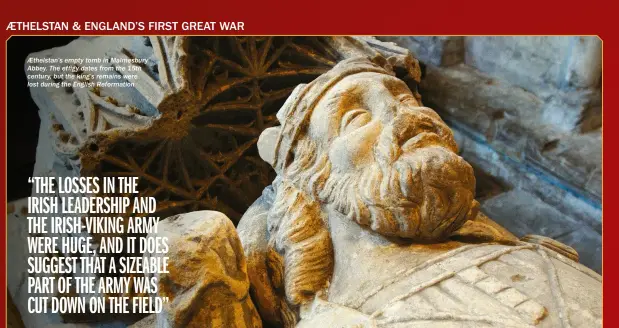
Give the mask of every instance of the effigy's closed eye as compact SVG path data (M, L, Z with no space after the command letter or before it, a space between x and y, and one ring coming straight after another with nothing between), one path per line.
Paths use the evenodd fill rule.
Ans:
M355 109L348 111L343 115L340 128L340 132L344 132L349 129L356 128L360 127L368 123L371 119L371 114L367 110L359 108L360 109Z
M397 97L399 101L403 104L405 104L413 106L418 106L417 100L415 99L413 95L407 93L403 93L405 94L402 94Z

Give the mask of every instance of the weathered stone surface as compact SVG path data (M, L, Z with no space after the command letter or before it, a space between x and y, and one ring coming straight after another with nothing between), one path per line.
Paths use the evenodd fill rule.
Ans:
M424 63L428 63L437 66L448 66L464 62L464 37L456 36L382 36L377 39L384 41L391 42L411 50L414 56Z
M601 255L602 246L600 233L565 214L541 200L533 194L520 190L513 190L481 202L481 208L484 213L491 217L518 237L522 237L529 234L537 234L553 238L574 248L580 255L580 262L599 273L601 273L602 260Z
M598 37L554 36L543 37L539 36L489 37L475 37L465 37L465 63L470 65L488 74L505 79L511 83L531 91L546 85L552 85L558 88L597 88L601 75L601 41Z
M222 213L211 211L197 211L170 217L160 221L156 232L149 234L148 238L167 237L168 254L144 254L148 257L169 256L168 273L154 274L158 279L158 296L169 298L169 302L164 303L164 311L157 315L157 327L202 327L207 324L215 328L234 327L262 327L261 321L249 295L249 283L245 258L242 247L234 226L230 220Z
M254 298L263 317L276 319L269 324L287 327L312 327L353 325L357 327L401 327L441 325L445 327L586 327L601 326L601 276L570 259L576 255L569 247L542 237L530 238L523 242L487 217L479 214L474 192L473 168L457 154L458 149L452 132L434 111L422 105L405 85L394 77L388 66L362 58L345 60L309 84L298 86L277 114L281 126L266 130L260 152L273 167L279 176L240 220L239 230L246 254L254 264L248 268L253 289L268 291L268 299Z
M586 224L599 233L601 233L601 207L565 182L553 177L546 172L534 169L531 165L518 161L504 153L499 152L486 142L481 135L477 134L467 127L449 120L458 143L461 156L481 170L503 182L507 187L503 190L519 189L550 205L567 217L570 217L582 224ZM518 212L512 212L511 219L517 220ZM507 221L510 218L502 218Z
M584 132L601 127L600 83L601 79L601 40L596 37L555 37L466 37L466 64L488 75L535 94L544 103L539 112L532 111L527 114L533 116L541 115L541 121L567 132L578 129Z
M461 115L477 117L484 113L489 118L481 118L485 121L505 117L517 119L524 126L531 125L535 127L539 127L542 133L551 133L572 134L581 123L589 117L595 116L595 110L590 109L600 105L600 90L581 90L565 92L556 89L544 90L539 90L535 93L511 85L499 79L480 73L467 65L459 65L449 68L439 68L428 66L426 70L426 76L421 85L424 95L424 101L436 102L444 110L449 110L453 115L455 111L462 111Z
M475 71L469 67L461 65L444 69L427 66L426 76L421 85L424 102L436 109L447 121L467 125L496 150L506 154L515 160L528 164L549 172L569 184L590 194L590 197L599 202L601 198L601 184L595 183L601 179L601 135L599 131L582 135L559 131L545 124L544 107L548 105L535 95L524 90L516 88Z
M490 217L495 218L496 222L500 224L520 238L530 234L542 235L553 238L561 236L578 229L581 225L579 223L564 215L553 207L545 203L533 195L521 190L513 190L481 202L481 208L484 213ZM516 217L512 213L517 213Z
M558 89L551 88L544 90L537 90L536 93L544 102L541 119L549 126L563 132L568 132L576 133L594 130L601 127L601 89L580 89L563 91Z
M600 273L602 272L602 235L588 226L583 226L578 229L562 236L555 237L557 240L565 244L570 245L579 253L580 258L580 262Z
M602 75L602 40L596 36L581 36L571 38L572 51L568 61L567 85L580 88L600 88Z

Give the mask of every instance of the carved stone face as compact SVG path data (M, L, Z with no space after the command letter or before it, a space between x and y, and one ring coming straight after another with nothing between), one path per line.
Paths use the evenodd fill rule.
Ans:
M431 108L421 107L406 84L398 78L385 74L369 72L348 76L326 92L315 108L310 119L306 137L315 144L318 158L327 156L326 167L320 169L320 164L311 166L309 172L330 171L323 175L324 183L315 187L319 199L351 219L384 235L410 238L420 241L435 241L445 238L464 223L472 213L475 182L472 167L456 154L457 147L450 129ZM321 179L314 174L313 178L297 184L301 189Z
M380 161L387 166L403 153L409 153L425 147L437 146L453 152L458 151L451 131L432 109L420 106L410 90L404 82L390 75L369 72L353 75L345 78L325 94L312 114L309 130L311 137L326 146L333 169L340 171L356 171Z
M474 200L475 180L472 167L457 154L457 147L450 129L431 108L421 107L405 83L394 76L377 72L364 72L348 75L324 92L314 91L305 94L306 100L320 98L307 121L303 122L297 142L292 148L290 163L281 174L284 180L292 183L322 204L356 222L386 236L396 236L423 242L433 242L446 238L469 218L476 214L477 204ZM263 145L280 133L278 128L264 133L258 145L263 158L272 158L273 151ZM295 119L284 115L283 120Z

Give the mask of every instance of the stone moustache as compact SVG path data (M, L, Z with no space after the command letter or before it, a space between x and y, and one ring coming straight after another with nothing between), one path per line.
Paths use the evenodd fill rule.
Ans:
M386 60L378 56L371 59L361 57L344 60L309 84L298 86L277 114L280 125L263 131L258 142L259 155L276 169L277 178L248 210L239 223L238 231L246 256L252 297L264 322L279 327L590 327L601 326L601 276L578 263L578 254L568 246L540 236L528 236L520 240L479 212L474 193L475 179L471 166L457 154L458 149L450 129L432 109L425 107L404 82L397 78Z

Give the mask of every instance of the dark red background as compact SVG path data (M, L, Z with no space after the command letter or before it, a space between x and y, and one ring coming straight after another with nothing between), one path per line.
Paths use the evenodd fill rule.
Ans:
M610 1L578 1L572 0L554 1L497 1L493 0L471 1L428 1L422 2L394 0L349 3L334 1L237 1L233 0L213 2L203 1L195 4L165 1L58 1L7 0L3 2L0 11L3 41L12 35L73 34L103 34L99 32L18 32L6 31L9 21L66 21L70 22L99 21L245 21L245 30L241 32L216 32L211 34L278 35L598 35L603 41L604 74L603 87L603 118L606 127L619 123L619 114L614 111L618 101L613 97L617 84L618 51L616 27L618 23L617 11ZM619 326L619 317L613 315L612 309L618 302L619 282L616 278L619 264L614 262L613 255L619 248L619 238L612 238L619 225L611 218L619 213L619 202L614 200L619 193L614 187L619 180L616 168L618 153L612 148L619 143L619 129L603 129L603 167L610 168L604 173L603 202L603 269L604 281L604 324L608 327ZM0 161L0 171L6 172L6 106L5 112L0 115L1 136L0 151L4 159ZM186 34L181 31L156 32L152 31L109 32L111 34ZM9 75L3 82L1 104L6 103L6 83L13 83ZM0 297L1 318L6 318L6 297ZM6 176L2 175L1 195L6 200ZM6 268L6 252L2 251L0 265ZM0 236L6 236L6 221L1 226ZM3 63L0 67L0 75L5 77L6 67ZM6 44L0 60L6 63ZM3 283L6 283L6 270L1 269ZM0 206L5 214L5 200ZM7 122L12 125L21 122ZM210 34L191 32L190 34Z

